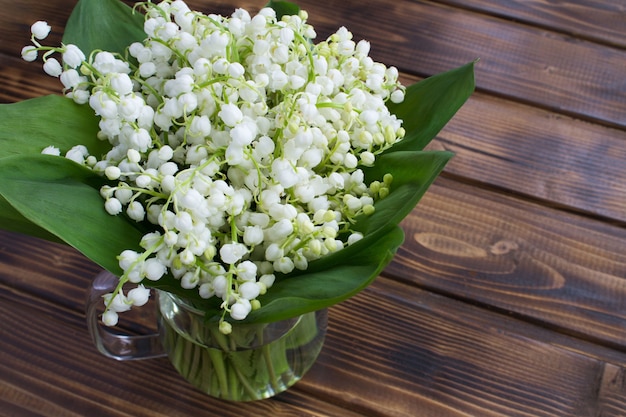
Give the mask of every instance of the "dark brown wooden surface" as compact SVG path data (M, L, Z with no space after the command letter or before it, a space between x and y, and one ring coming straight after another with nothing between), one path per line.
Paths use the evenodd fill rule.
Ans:
M166 360L119 362L102 358L92 346L84 323L83 296L98 268L70 248L0 231L0 416L377 416L447 416L626 416L626 0L558 2L540 0L430 1L348 0L319 2L301 1L322 39L343 24L358 38L370 39L374 58L400 69L407 84L480 57L476 68L477 92L433 143L432 148L453 150L457 156L404 223L406 242L375 284L354 298L331 309L329 335L319 360L307 376L289 391L270 400L245 405L219 402L196 392L179 377ZM0 2L0 102L12 102L60 91L57 81L44 75L39 64L21 62L19 52L28 41L28 27L36 20L49 20L58 36L76 0ZM188 4L207 12L229 13L236 5L256 11L265 1L193 1Z

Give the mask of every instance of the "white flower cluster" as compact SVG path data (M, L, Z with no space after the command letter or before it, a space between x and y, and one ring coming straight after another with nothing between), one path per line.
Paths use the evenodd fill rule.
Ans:
M401 121L388 111L385 101L401 102L405 96L396 69L371 60L368 41L354 42L348 29L341 28L325 41L314 45L315 31L306 21L306 12L277 20L274 10L265 7L254 17L240 8L229 17L192 12L183 1L165 1L158 4L144 3L146 41L129 46L130 61L108 52L95 52L89 62L70 45L48 49L44 66L47 73L60 77L67 95L80 103L88 103L100 118L100 138L111 143L111 150L102 157L91 156L83 146L71 149L66 156L106 176L115 184L101 189L107 211L113 215L125 213L129 218L159 226L142 238L143 252L126 251L119 256L123 282L141 283L144 279L155 281L170 272L185 289L197 288L202 298L218 297L223 300L222 332L230 331L224 314L240 321L261 304L256 299L272 286L277 272L287 274L362 238L349 228L357 215L373 213L375 200L386 196L391 177L366 185L360 166L372 166L377 155L404 137ZM146 301L145 290L125 295L120 287L106 299L105 323L116 324L117 313ZM42 47L36 42L50 30L42 21L32 27L34 47L24 47L23 56L30 61ZM50 52L63 52L63 66L48 56Z

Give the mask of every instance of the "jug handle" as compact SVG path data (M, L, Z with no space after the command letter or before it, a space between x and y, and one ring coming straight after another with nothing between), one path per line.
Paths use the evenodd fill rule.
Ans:
M100 353L108 357L118 360L135 360L162 357L167 355L160 341L159 333L144 335L123 334L105 325L99 320L98 307L103 305L102 296L113 291L117 285L118 279L115 275L105 270L98 274L90 286L86 302L86 313L87 325L93 342Z

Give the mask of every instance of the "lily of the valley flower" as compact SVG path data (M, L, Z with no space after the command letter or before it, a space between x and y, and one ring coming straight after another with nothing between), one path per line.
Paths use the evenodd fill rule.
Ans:
M274 10L265 7L255 16L240 8L228 18L191 11L182 0L157 3L144 3L146 40L128 46L133 63L107 51L96 52L88 58L74 45L43 47L36 40L45 37L50 28L42 21L33 25L33 44L22 51L25 60L34 60L38 51L44 51L44 71L60 79L67 95L79 103L87 103L100 118L100 138L109 142L112 149L105 155L89 155L83 148L70 150L65 156L94 170L114 183L101 189L105 210L112 215L124 213L136 222L148 221L156 228L140 242L144 252L124 251L118 259L124 273L115 292L105 297L106 309L102 320L109 325L117 324L117 314L147 301L147 291L140 283L145 279L156 281L168 273L179 279L182 288L196 289L202 298L219 297L224 311L220 328L226 334L230 328L225 315L235 320L245 319L252 310L261 307L257 297L271 290L277 274L306 269L309 263L364 237L350 228L358 215L373 213L375 200L385 196L390 178L366 185L360 166L373 166L377 155L404 137L401 121L387 111L386 101L401 102L405 96L396 71L370 59L367 41L354 42L351 33L343 27L325 41L314 45L315 31L306 21L306 12L277 19ZM125 295L121 287L126 281L140 285ZM53 52L61 55L62 63L50 56ZM47 148L44 153L56 153L55 149Z

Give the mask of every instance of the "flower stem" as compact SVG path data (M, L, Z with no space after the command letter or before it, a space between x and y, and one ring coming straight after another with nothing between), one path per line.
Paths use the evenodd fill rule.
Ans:
M227 371L225 367L225 359L222 352L218 351L219 350L208 348L208 352L211 362L213 365L213 371L217 377L218 382L221 394L224 397L229 398L231 397L229 389Z

